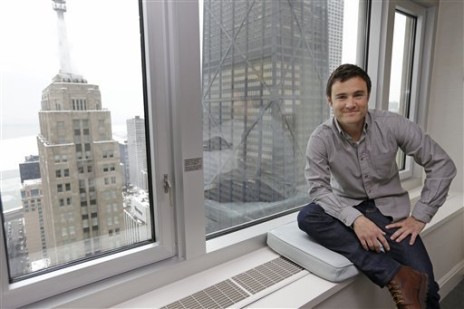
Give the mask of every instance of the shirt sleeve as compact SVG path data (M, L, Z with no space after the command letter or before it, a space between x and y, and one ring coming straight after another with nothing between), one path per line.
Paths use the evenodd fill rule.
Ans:
M445 151L428 135L415 123L405 118L398 118L400 123L396 126L398 140L398 144L405 154L413 157L416 163L423 166L426 175L423 187L419 201L415 205L411 215L415 218L423 222L428 223L436 213L438 209L445 201L452 181L456 174L456 168L454 163Z
M346 226L351 226L356 218L363 214L353 207L343 207L335 194L333 193L330 181L331 177L330 167L328 157L328 150L322 138L315 133L309 139L306 151L306 159L305 174L309 187L309 194L311 201L317 203L324 209L326 213L334 217L343 222Z

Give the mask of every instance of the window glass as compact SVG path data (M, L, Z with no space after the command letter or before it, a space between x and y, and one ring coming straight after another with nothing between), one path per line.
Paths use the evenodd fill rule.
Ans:
M390 85L388 110L402 115L408 117L409 115L410 100L413 59L415 32L416 18L396 10L395 17L393 38L392 59Z
M414 46L416 26L416 17L403 13L400 11L395 11L395 17L393 37L392 58L389 97L388 110L402 115L408 118L410 117L410 103L412 90L411 87L413 66ZM400 150L397 156L397 163L400 170L405 169L405 154Z
M358 24L357 20L359 5L358 1L347 1L348 5L342 0L310 1L224 1L205 0L200 9L203 20L202 38L203 136L204 164L204 190L207 221L207 234L212 237L295 209L308 201L306 180L303 175L305 163L305 148L311 132L330 115L325 95L325 85L331 71L343 62L355 62L357 52Z
M140 18L138 1L44 0L11 1L1 3L0 36L3 45L0 51L1 137L0 165L1 181L1 207L11 282L109 253L153 241L152 212L148 178L144 106Z

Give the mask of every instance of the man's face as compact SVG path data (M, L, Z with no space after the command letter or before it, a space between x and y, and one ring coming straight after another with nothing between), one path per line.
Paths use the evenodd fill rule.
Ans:
M368 109L368 102L369 96L366 83L361 77L353 77L343 82L337 81L332 85L331 92L331 97L328 97L329 104L333 109L334 115L343 129L348 130L356 128L361 129L364 123L364 119Z

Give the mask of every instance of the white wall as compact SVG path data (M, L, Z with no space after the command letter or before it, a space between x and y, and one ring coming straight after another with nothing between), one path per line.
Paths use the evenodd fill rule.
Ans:
M451 190L462 191L464 185L463 181L464 119L463 74L464 70L463 45L463 39L464 35L463 28L464 2L453 0L440 0L435 46L430 93L430 98L427 122L427 130L432 137L448 152L453 159L458 169L458 173L452 185Z

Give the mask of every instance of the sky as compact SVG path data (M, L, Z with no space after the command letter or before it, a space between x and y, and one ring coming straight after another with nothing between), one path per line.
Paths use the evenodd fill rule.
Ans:
M72 65L75 73L80 74L90 83L100 85L103 107L109 109L112 114L113 124L124 124L126 119L139 115L143 117L143 107L141 61L138 6L138 1L90 0L67 0L67 11L64 18L66 24ZM0 121L3 138L16 137L30 133L24 128L29 125L38 127L38 113L40 109L41 91L50 84L53 78L59 71L57 15L53 9L51 0L1 0L0 5ZM23 129L9 130L15 125L21 125Z
M0 171L16 169L26 155L38 154L35 137L39 131L38 113L40 109L42 90L48 86L60 68L58 46L57 14L53 9L52 0L0 0ZM88 0L67 0L67 11L64 16L70 48L71 61L74 73L82 75L87 81L100 87L103 107L111 111L113 127L113 133L125 134L125 120L138 115L143 116L143 102L138 1Z

